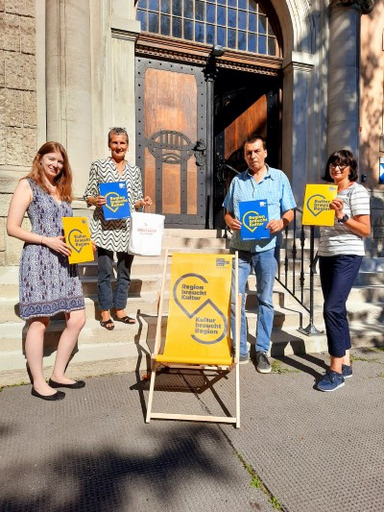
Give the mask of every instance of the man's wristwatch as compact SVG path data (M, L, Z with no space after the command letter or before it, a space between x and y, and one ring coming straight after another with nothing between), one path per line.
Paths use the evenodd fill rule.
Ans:
M343 224L348 221L350 217L346 214L340 219L338 219L338 223Z

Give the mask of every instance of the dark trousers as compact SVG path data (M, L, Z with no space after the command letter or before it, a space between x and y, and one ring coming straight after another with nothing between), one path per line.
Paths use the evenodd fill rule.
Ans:
M113 308L120 309L124 309L127 303L127 299L131 281L130 275L133 258L133 256L125 252L117 252L117 276L114 290L112 290L113 264L113 251L109 251L102 248L98 248L98 292L99 306L100 310L109 310Z
M324 299L323 315L326 328L329 354L334 357L341 357L345 356L346 350L350 349L351 345L350 335L346 307L346 302L362 262L362 256L348 255L339 255L341 256L319 257L319 263L321 283Z

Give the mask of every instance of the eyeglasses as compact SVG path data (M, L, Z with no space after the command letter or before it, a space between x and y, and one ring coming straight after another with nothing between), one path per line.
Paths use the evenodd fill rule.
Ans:
M347 167L349 167L348 165L332 164L330 164L329 168L332 170L336 170L334 169L339 168L340 171L344 171Z

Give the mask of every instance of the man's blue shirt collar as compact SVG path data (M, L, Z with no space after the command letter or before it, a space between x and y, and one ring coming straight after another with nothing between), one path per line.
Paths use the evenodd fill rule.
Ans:
M270 171L270 169L269 165L265 163L266 169L267 171L265 175L262 179L261 181L265 179L265 178L269 178L273 180L274 179ZM254 179L253 178L253 173L252 175L249 168L247 168L247 169L245 172L247 177Z

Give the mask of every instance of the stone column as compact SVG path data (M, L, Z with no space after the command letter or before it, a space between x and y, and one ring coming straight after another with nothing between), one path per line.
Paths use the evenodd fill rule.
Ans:
M314 102L313 83L314 78L313 73L314 63L311 55L296 52L292 52L292 60L284 66L283 101L283 124L282 169L289 177L298 204L304 195L305 183L313 181L314 164L313 159L313 134L314 114L311 108Z
M127 155L127 159L135 164L136 130L136 102L135 79L135 43L141 29L140 24L135 18L135 12L132 0L113 0L112 5L113 8L110 20L110 40L109 44L110 58L110 78L107 82L109 89L110 113L110 126L122 126L126 128L129 136L129 152Z
M86 186L91 159L92 135L91 83L90 24L89 0L48 0L46 4L46 73L47 117L47 140L56 140L62 143L67 149L74 175L74 196L81 196Z
M360 96L360 23L361 14L369 12L373 7L373 0L352 1L348 0L331 0L329 8L329 64L328 87L328 112L327 155L340 148L348 148L356 155L358 155L360 118L359 114Z
M135 42L140 31L140 23L135 20L134 0L102 0L90 2L92 26L91 40L92 70L92 94L93 138L92 151L93 159L107 157L110 153L107 142L107 133L112 126L120 126L126 128L129 136L129 151L127 155L128 160L135 164L135 133L136 129L135 110Z

